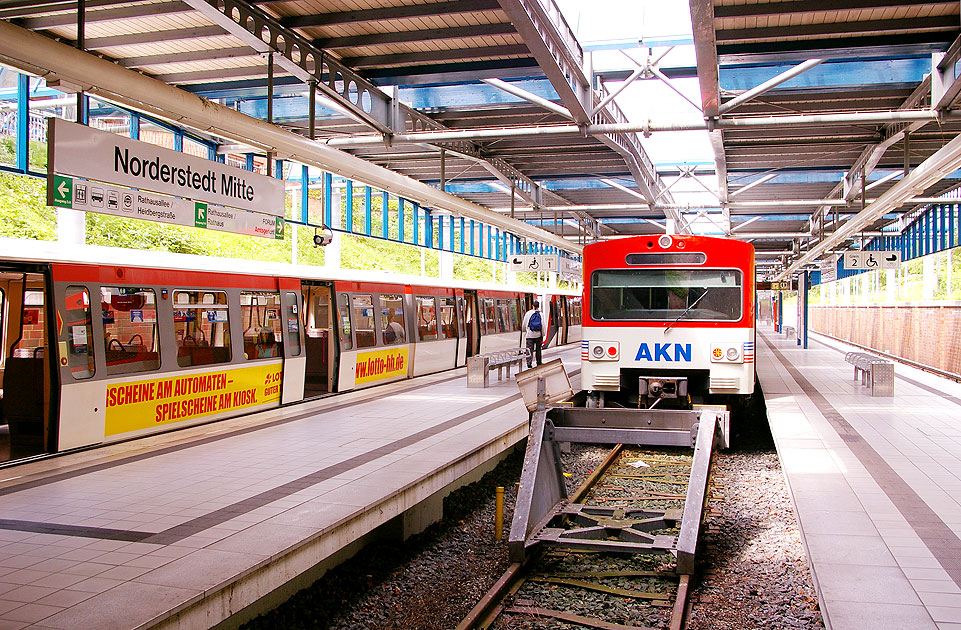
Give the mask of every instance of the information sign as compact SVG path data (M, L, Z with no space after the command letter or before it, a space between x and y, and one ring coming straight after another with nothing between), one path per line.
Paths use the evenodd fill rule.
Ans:
M56 186L53 198L54 204L60 207L172 224L189 226L274 239L283 239L285 230L284 218L141 191L117 187L68 177L55 176ZM73 196L65 201L62 197L65 193Z
M852 251L843 253L843 269L848 270L898 269L901 261L900 252L896 251Z
M213 161L55 118L50 118L48 149L48 205L58 205L67 193L59 190L57 177L61 175L98 181L123 187L166 194L187 199L283 217L285 206L284 181ZM121 200L105 195L90 198L90 205L100 208ZM97 191L91 187L91 195Z
M544 271L557 272L559 268L558 256L555 254L551 255L545 254L535 254L533 255L514 255L509 257L510 270L517 272L531 272Z

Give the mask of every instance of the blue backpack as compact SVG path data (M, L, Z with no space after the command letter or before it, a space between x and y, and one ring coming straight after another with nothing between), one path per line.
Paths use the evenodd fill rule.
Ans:
M541 315L539 311L534 311L529 321L528 325L528 329L534 332L541 332L542 326Z

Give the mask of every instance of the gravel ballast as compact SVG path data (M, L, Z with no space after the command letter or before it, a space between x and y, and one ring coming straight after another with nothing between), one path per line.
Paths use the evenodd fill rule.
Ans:
M445 499L444 520L405 542L376 542L276 609L245 624L245 630L309 628L339 630L449 630L456 626L508 566L506 539L524 453L518 450L480 481L457 491ZM759 420L742 423L736 447L715 457L715 483L698 572L690 597L692 604L688 628L717 630L761 628L793 628L815 630L823 627L789 495L763 414ZM575 487L606 455L608 448L576 444L564 458L569 486ZM496 486L505 486L505 541L494 542L494 498Z

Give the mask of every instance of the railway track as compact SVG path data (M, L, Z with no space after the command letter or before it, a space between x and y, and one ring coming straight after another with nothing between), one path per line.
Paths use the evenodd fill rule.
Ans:
M617 553L588 549L568 549L551 547L533 552L524 562L513 562L504 574L458 626L456 630L491 630L557 628L595 628L604 630L653 629L681 630L684 626L690 575L678 571L676 557L661 550L644 553ZM597 518L597 524L620 527L634 515L645 512L678 514L684 507L694 456L690 449L638 447L617 445L569 499L572 514L591 513L595 508L611 515ZM678 538L683 520L663 519L645 530L646 534ZM575 515L563 525L568 531L583 530L583 520Z

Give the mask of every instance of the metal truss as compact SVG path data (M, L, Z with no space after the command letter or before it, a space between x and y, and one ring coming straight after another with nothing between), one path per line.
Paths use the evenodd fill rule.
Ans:
M626 123L627 119L603 89L599 95L591 86L590 70L585 71L585 57L576 37L553 0L499 0L500 5L521 35L577 125L585 128L592 124L607 124ZM603 143L623 157L642 195L651 203L663 193L664 185L642 146L637 133L609 132L598 136ZM676 212L675 223L681 226L680 215ZM606 106L599 108L597 104L606 102Z
M383 134L385 142L389 145L391 136L396 132L441 131L448 128L428 116L399 102L395 95L389 95L311 42L260 9L242 0L184 0L193 8L254 50L263 54L274 53L273 60L288 73L311 85L340 106L353 117ZM538 184L505 161L487 156L473 143L464 141L432 144L437 147L479 162L501 181L513 187L519 196L535 206L543 203L543 192Z

